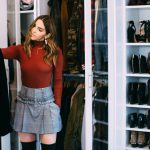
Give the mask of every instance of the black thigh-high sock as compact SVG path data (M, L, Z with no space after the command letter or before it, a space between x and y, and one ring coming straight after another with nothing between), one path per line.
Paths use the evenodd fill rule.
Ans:
M45 144L41 143L42 150L56 150L56 143L52 144Z
M32 141L34 142L21 142L22 146L22 150L36 150L36 141Z

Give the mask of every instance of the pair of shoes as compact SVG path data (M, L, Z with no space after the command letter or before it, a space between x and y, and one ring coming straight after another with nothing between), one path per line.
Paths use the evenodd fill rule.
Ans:
M129 82L128 85L128 92L127 96L128 94L128 99L130 104L134 104L139 103L137 104L141 105L146 103L146 83L142 82Z
M147 63L146 57L142 55L136 56L138 55L132 54L130 61L130 66L132 74L133 73L147 73L148 72Z
M146 115L145 115L141 113L137 114L138 113L131 113L130 115L129 113L128 120L130 128L134 128L134 127L138 126L138 128L144 128L145 127L146 119Z
M143 132L131 131L130 138L130 140L129 141L132 147L137 147L141 148L145 147L147 143L146 138L146 134Z

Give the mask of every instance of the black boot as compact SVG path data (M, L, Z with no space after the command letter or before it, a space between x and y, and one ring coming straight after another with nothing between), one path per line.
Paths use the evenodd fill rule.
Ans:
M150 129L150 110L148 110L147 121L147 128Z
M132 19L130 22L129 20L129 25L127 31L127 38L129 43L134 43L135 42L135 38L136 28L134 24L134 22Z
M133 128L137 126L137 121L138 117L137 119L137 113L131 113L130 115L129 113L128 120L130 128Z
M142 55L139 55L139 73L148 73L147 62L146 57Z
M134 73L139 73L139 57L137 55L133 54L131 57L130 64L131 72Z
M147 82L148 91L147 104L150 105L150 78Z
M138 128L144 128L145 127L146 117L144 114L140 113L138 115Z
M146 83L140 82L142 83L138 83L137 96L139 106L140 105L142 105L146 103Z
M130 82L128 86L128 96L129 102L130 104L134 104L138 103L137 90L138 92L138 82Z
M149 75L150 73L150 52L148 53L147 62L147 68Z
M22 150L36 150L36 141L32 141L34 142L21 142L22 146Z
M56 143L52 144L45 144L41 143L42 150L56 150Z

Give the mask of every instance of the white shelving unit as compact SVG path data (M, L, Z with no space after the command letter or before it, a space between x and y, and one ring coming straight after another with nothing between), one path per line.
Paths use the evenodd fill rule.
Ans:
M150 132L150 130L146 128L148 127L142 128L143 129L137 127L135 128L130 128L129 126L128 117L131 113L135 112L138 113L142 113L146 115L147 115L147 113L150 108L150 106L146 104L142 105L135 104L131 104L129 103L128 94L128 83L131 82L144 82L147 86L147 81L150 77L150 74L146 73L132 73L130 63L129 64L131 57L132 54L136 54L137 56L142 54L143 55L147 58L148 56L148 52L150 52L150 43L146 42L147 43L128 43L127 40L127 34L128 22L131 20L133 20L136 28L136 33L137 35L140 29L140 25L139 21L146 20L150 20L149 14L150 12L150 5L142 5L128 6L128 4L129 0L125 0L124 2L123 0L123 4L124 24L123 28L124 27L123 31L124 35L124 44L123 54L125 58L123 62L124 64L124 79L125 79L123 84L124 92L124 103L125 101L124 110L124 125L125 129L124 140L125 140L124 145L125 148L123 149L130 150L138 149L143 150L147 150L149 149L147 145L143 148L139 148L137 147L133 148L130 143L129 141L131 137L130 137L131 132L134 131L148 133Z

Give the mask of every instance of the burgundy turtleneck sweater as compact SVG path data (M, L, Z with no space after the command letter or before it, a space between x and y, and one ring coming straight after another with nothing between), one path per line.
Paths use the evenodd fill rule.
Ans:
M63 58L61 49L58 49L58 55L57 59L56 66L49 65L47 64L43 61L43 57L45 54L45 53L42 47L43 47L43 44L41 43L36 43L31 50L31 56L32 57L28 58L24 50L23 45L11 46L7 48L2 48L3 57L6 59L15 59L19 61L20 63L21 70L21 74L22 84L25 86L32 88L42 88L51 85L53 70L54 72L54 77L53 75L54 81L54 93L55 103L60 106L61 106L62 85L62 76L63 62Z

